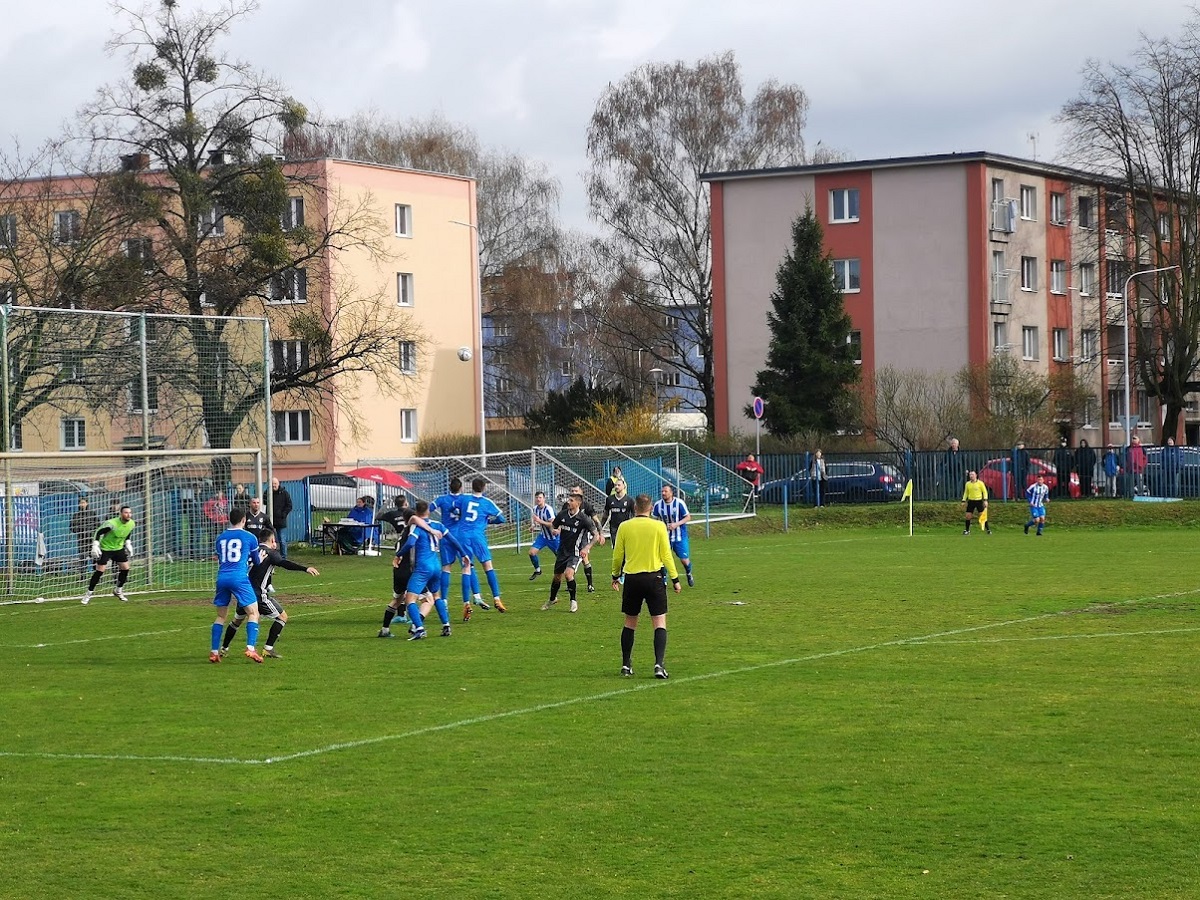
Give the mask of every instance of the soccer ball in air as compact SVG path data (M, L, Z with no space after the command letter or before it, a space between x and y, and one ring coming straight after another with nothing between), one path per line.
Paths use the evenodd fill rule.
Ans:
M473 355L471 347L463 346L458 349L457 354L458 358L463 362L467 362L471 360Z

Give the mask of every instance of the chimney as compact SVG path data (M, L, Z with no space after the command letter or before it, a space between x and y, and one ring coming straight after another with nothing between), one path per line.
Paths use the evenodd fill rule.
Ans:
M120 156L121 170L127 172L140 171L148 168L150 161L149 153L139 152Z

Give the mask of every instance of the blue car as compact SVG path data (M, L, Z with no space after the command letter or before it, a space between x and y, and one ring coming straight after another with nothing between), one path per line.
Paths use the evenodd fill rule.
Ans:
M900 500L905 484L902 473L895 466L871 461L832 461L826 463L826 492L822 502L844 502L855 503ZM782 504L785 484L789 503L815 503L815 483L806 471L795 473L787 478L768 481L760 485L759 502Z

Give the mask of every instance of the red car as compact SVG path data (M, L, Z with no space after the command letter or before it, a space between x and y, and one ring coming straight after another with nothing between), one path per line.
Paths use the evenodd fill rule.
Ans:
M1027 482L1020 491L1016 491L1011 456L1006 458L989 460L978 473L978 477L987 487L990 499L999 499L1005 496L1005 483L1007 479L1007 497L1011 499L1024 500L1024 488L1034 483L1039 474L1044 475L1047 487L1053 492L1058 480L1055 466L1040 459L1031 457ZM1080 495L1080 487L1077 473L1071 472L1068 490L1071 497L1077 499Z

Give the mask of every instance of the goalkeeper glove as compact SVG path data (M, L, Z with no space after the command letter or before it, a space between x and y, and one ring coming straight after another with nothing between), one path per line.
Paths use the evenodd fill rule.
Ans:
M99 559L101 555L101 550L99 541L93 540L91 547L91 557L94 559Z
M124 543L123 549L127 554L132 555L133 553L133 548L130 540L127 539Z

